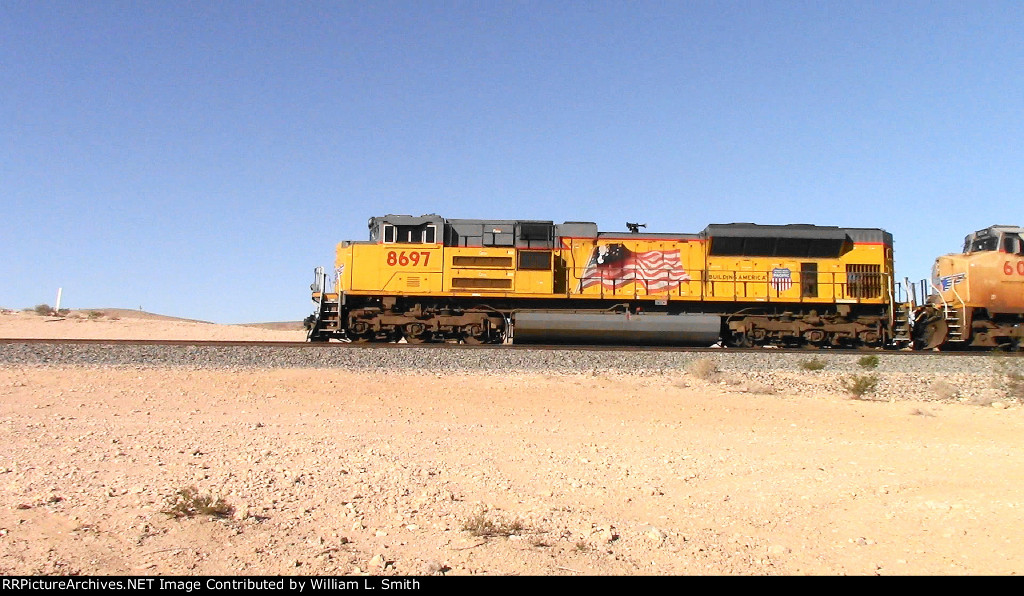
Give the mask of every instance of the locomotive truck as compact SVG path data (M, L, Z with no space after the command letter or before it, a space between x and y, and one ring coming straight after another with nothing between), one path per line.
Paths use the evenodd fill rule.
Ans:
M677 344L744 346L885 347L911 342L907 304L896 300L893 272L893 238L883 229L806 225L711 224L699 233L640 233L641 224L629 224L629 232L600 232L595 223L527 220L448 219L433 215L389 215L369 218L369 240L338 243L333 279L319 267L312 289L317 311L306 320L309 341L378 341L492 343L502 342Z

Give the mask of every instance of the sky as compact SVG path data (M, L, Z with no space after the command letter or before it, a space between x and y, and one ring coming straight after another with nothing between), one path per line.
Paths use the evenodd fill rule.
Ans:
M367 218L390 213L465 218L595 221L602 231L623 231L625 221L646 223L648 232L698 233L709 223L811 224L884 228L894 235L898 278L927 278L935 256L961 250L964 235L993 224L1024 224L1024 2L807 1L451 1L92 1L3 0L0 4L0 307L18 309L53 302L62 287L62 308L130 308L221 323L297 320L312 312L309 287L318 264L331 269L338 241L367 239Z

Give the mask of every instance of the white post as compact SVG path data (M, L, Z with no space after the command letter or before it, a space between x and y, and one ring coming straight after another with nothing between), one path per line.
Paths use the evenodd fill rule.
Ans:
M58 288L57 296L56 301L56 305L54 309L54 314L55 314L59 315L60 309L60 305L62 292L62 288Z

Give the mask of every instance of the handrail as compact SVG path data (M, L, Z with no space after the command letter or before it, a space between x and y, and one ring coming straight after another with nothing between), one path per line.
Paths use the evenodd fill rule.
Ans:
M890 284L888 292L889 300L889 327L891 332L895 324L895 299L894 290L892 284Z
M955 287L955 284L952 284L950 288L954 295L959 300L961 308L966 308L966 304L962 297L960 296Z
M939 300L941 300L943 305L943 309L944 313L948 311L949 306L945 298L942 294L941 290L933 283L929 281L929 285L932 290L934 290L934 294L938 296Z
M834 300L861 302L868 300L894 300L893 277L889 272L860 272L840 271L807 273L796 271L791 272L791 277L777 279L772 276L773 270L695 270L687 272L686 279L668 272L646 278L635 270L611 277L607 271L597 271L585 276L586 268L574 267L569 270L572 288L598 287L596 293L602 297L623 296L622 287L633 286L633 294L653 297L672 296L706 299L713 298L757 299L769 302L776 301L795 302ZM805 295L804 274L808 276L806 280L818 288L813 296ZM651 291L651 284L666 283L665 291ZM739 274L755 275L758 279L738 279ZM728 277L725 279L711 279L711 274ZM763 288L764 294L755 296L758 288ZM795 295L785 295L795 289ZM570 293L584 293L573 289Z

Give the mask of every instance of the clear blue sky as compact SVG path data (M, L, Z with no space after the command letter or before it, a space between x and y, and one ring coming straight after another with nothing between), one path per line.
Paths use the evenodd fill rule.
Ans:
M5 0L0 6L0 304L15 309L53 301L60 285L68 308L123 307L225 323L300 319L312 310L308 288L315 265L331 266L338 240L365 239L370 215L436 213L446 217L597 221L602 230L623 230L625 220L648 223L647 232L698 232L711 222L802 223L885 228L895 235L899 277L925 278L936 255L959 250L964 234L994 223L1024 224L1024 2L712 2L495 2L414 1L400 2L57 2Z

